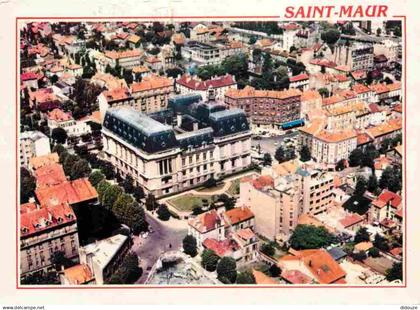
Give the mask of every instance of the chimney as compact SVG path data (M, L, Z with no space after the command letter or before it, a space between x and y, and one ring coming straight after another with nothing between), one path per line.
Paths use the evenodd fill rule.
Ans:
M193 125L193 131L197 131L198 129L198 122L194 122Z
M177 116L177 127L181 127L182 123L182 115L178 113Z

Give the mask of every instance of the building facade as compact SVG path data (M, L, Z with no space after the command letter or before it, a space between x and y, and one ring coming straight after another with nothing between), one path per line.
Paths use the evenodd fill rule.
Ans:
M46 155L51 152L50 147L49 138L44 134L38 131L27 131L20 134L20 165L29 168L29 163L31 158Z
M131 109L125 109L109 110L106 114L102 133L104 146L105 158L113 164L117 171L124 175L130 174L138 185L142 186L146 192L159 196L181 191L205 182L208 178L216 178L242 170L251 164L250 150L251 146L251 135L245 114L240 110L211 110L219 108L203 104L197 110L197 117L189 130L178 129L182 126L187 127L187 123L195 119L190 115L176 117L179 122L174 128L164 124L146 115Z
M231 89L225 93L225 103L232 108L239 108L244 110L247 116L254 125L267 125L275 127L300 119L301 111L301 91L297 89L291 89L284 91L276 91L256 90L252 87L248 86L241 90Z

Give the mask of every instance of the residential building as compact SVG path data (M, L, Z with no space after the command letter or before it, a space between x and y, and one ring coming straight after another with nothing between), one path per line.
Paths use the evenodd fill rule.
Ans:
M29 168L30 161L33 157L37 157L49 154L51 152L49 138L44 134L38 131L25 131L20 134L19 140L20 146L19 150L20 152L20 166L24 167Z
M144 113L148 113L157 112L166 109L168 102L169 96L174 90L174 83L172 79L160 76L155 75L151 75L143 78L141 82L136 82L131 85L131 93L135 102L132 106L135 110L140 111Z
M61 251L68 258L77 261L79 255L78 251L79 243L76 216L73 210L67 203L57 204L53 206L39 206L34 203L27 203L20 206L20 271L21 277L31 273L43 270L46 271L53 268L51 259L56 252Z
M386 220L399 221L399 218L402 218L402 197L395 193L388 190L383 190L381 194L376 199L372 201L368 216L370 222L375 222L380 223Z
M91 132L90 126L85 122L81 121L77 121L72 117L70 113L66 113L60 109L55 109L47 113L47 123L51 133L56 128L63 128L66 132L69 137L75 137L85 135Z
M88 266L92 273L95 280L95 284L100 284L98 285L106 284L112 275L118 268L121 264L123 259L130 249L131 244L129 237L119 234L108 238L91 243L79 249L80 257L80 264Z
M345 278L347 274L325 249L302 250L298 251L289 248L289 254L281 257L278 262L278 266L284 271L295 271L305 275L304 279L309 278L311 283L326 284L346 284ZM309 282L307 280L303 283L292 282L295 284L304 284Z
M230 107L243 109L252 123L258 126L264 126L279 127L300 119L301 111L301 91L297 89L292 89L281 91L255 90L252 86L248 86L241 90L233 89L229 89L225 94L225 103Z
M369 70L373 68L373 58L374 56L373 52L374 50L372 45L366 44L356 43L349 46L337 44L334 48L333 58L332 60L339 65L344 65L349 66L351 71L358 70Z
M103 121L106 112L110 107L121 106L132 106L136 103L129 89L125 87L120 87L118 88L114 88L110 90L104 91L98 96L98 101L100 113L101 121Z
M176 92L182 95L191 94L200 94L204 101L207 101L208 99L209 92L212 91L214 95L216 100L224 101L225 92L231 89L237 89L237 84L234 76L228 74L224 75L226 76L214 77L208 80L203 81L195 76L190 76L185 74L180 77L176 81L175 86Z
M223 60L221 56L220 48L216 46L196 41L189 41L181 47L181 51L183 58L188 60L194 62L198 63L198 65L204 65L219 64Z
M121 67L125 69L132 69L137 66L141 65L141 61L143 54L143 52L137 49L133 49L135 50L115 51L111 51L105 52L105 59L109 65L113 68L114 68L118 65L117 64Z

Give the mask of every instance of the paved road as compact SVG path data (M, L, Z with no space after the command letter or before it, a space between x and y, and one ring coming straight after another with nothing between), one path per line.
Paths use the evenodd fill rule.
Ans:
M252 139L252 146L256 146L260 145L261 147L261 154L270 153L273 157L275 153L275 152L280 145L283 140L287 138L292 138L297 137L299 131L295 131L288 134L283 135L279 136L266 138L262 138L261 140ZM277 145L274 144L277 142Z
M145 239L138 237L135 238L132 250L139 256L140 264L143 270L142 277L136 282L142 284L146 279L150 269L155 263L160 255L164 252L170 250L179 249L182 245L182 240L187 233L187 222L178 220L172 218L167 222L162 222L154 217L146 213L147 220L154 232L149 234L149 236ZM171 249L169 246L171 243Z

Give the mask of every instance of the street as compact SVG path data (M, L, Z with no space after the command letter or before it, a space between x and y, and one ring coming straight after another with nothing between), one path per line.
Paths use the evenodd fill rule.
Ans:
M170 250L179 249L182 245L182 240L187 233L187 223L173 218L166 222L163 222L157 219L146 212L146 217L149 224L153 231L153 233L149 233L148 237L144 240L141 236L133 238L133 243L132 250L139 256L140 265L143 270L143 274L136 283L142 284L146 279L151 268L155 263L160 255L164 252Z
M258 147L259 144L261 147L261 154L270 153L273 157L277 149L281 144L284 139L289 138L296 138L298 135L298 131L294 131L292 132L284 135L266 138L263 138L259 140L255 139L252 139L252 144L253 148L254 146Z

